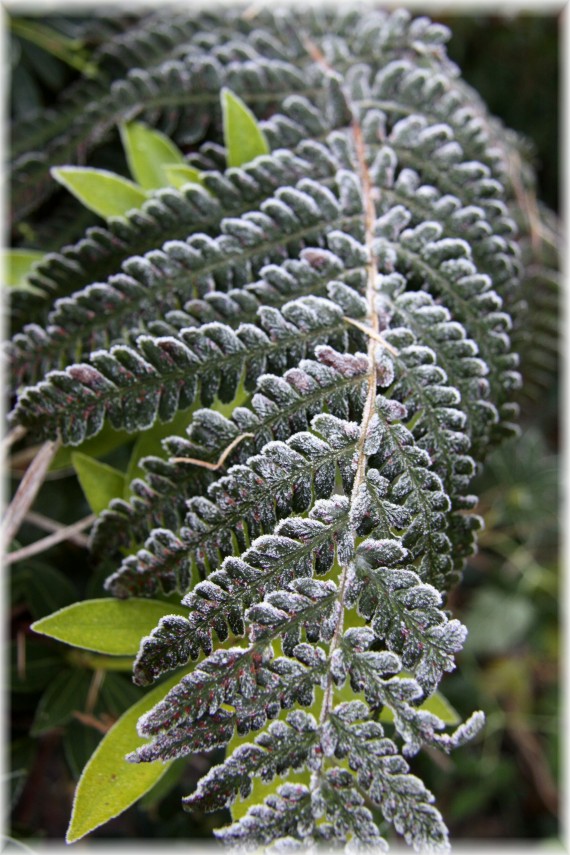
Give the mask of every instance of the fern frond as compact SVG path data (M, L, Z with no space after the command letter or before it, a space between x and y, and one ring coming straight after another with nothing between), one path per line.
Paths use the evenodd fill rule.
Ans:
M183 317L185 327L203 323L208 315L214 321L217 307L224 309L220 318L234 326L254 320L261 302L279 307L292 298L306 294L323 292L334 271L335 257L308 253L297 262L286 262L275 274L270 267L268 280L263 273L269 261L280 262L290 246L305 246L316 235L336 229L349 229L356 217L355 211L314 181L305 178L293 188L283 188L263 203L259 211L249 212L240 218L225 219L220 222L221 237L209 241L203 234L182 242L168 241L162 251L155 251L142 258L132 257L123 266L124 273L114 275L104 284L92 285L70 298L59 300L48 317L48 325L45 331L33 325L14 337L12 348L12 373L16 381L31 383L51 369L57 368L71 359L81 359L98 347L105 347L134 330L143 331L154 319L185 305L191 314ZM228 291L229 304L217 295L219 291ZM255 283L240 291L235 288L243 283Z
M66 444L76 445L99 432L106 417L116 430L122 428L132 432L150 427L157 418L167 421L193 403L200 381L200 400L208 406L218 394L221 401L232 401L243 371L246 388L251 388L256 379L268 368L284 369L291 360L302 358L309 347L325 342L344 350L347 325L337 306L330 301L309 297L284 305L282 312L266 307L260 310L260 327L245 323L235 332L228 326L214 323L205 325L198 329L186 328L176 337L138 337L135 348L117 344L109 351L95 351L89 363L80 363L62 372L53 370L37 387L28 387L21 396L14 414L15 419L42 437L61 435Z
M163 442L171 457L167 462L157 458L148 458L141 463L148 474L145 481L138 479L132 484L133 498L129 504L115 499L99 519L93 532L92 545L97 555L106 555L144 540L153 528L167 525L176 530L182 521L187 499L205 493L205 488L214 477L204 468L187 463L184 459L215 461L236 438L247 431L248 435L230 453L226 465L245 463L253 450L260 451L268 441L286 439L295 431L308 429L311 417L326 408L339 418L359 417L361 410L361 388L369 363L361 357L345 354L340 361L326 347L318 352L322 361L302 360L297 367L286 371L282 378L274 375L260 376L250 409L243 407L236 408L229 420L212 410L199 410L193 416L188 430L189 440L172 436ZM338 370L330 364L336 359Z
M227 746L236 735L252 734L183 801L188 809L218 810L250 795L255 777L269 784L279 773L305 771L302 785L287 783L218 836L228 843L284 846L344 843L385 848L381 816L417 851L448 852L447 830L430 794L405 761L426 746L449 752L477 734L484 718L477 712L452 732L424 704L454 666L467 630L443 608L481 524L469 484L490 448L514 428L520 377L512 340L522 342L521 282L531 283L516 224L511 139L493 119L444 53L448 30L421 17L353 8L291 12L225 10L193 16L180 11L157 27L157 15L146 15L97 54L101 75L91 84L81 82L33 134L41 153L15 148L14 207L29 212L49 195L48 168L59 160L79 161L113 136L115 123L139 117L172 135L201 174L202 186L157 190L140 209L88 230L83 239L47 256L29 279L47 297L9 346L17 401L11 419L35 436L77 445L109 425L135 434L192 407L186 434L162 441L167 459L148 457L127 501L114 499L93 528L92 547L96 557L122 556L105 587L116 597L179 595L188 614L165 615L140 644L133 671L135 684L146 686L175 668L186 668L178 684L138 722L145 743L128 758L134 762L164 761ZM219 101L223 86L241 95L259 122L271 152L240 168L228 169ZM553 326L547 304L536 325L548 336Z
M189 235L200 233L216 234L223 217L240 215L259 204L279 187L295 183L309 174L319 177L324 167L330 176L330 165L322 157L316 158L310 146L299 146L301 150L306 147L308 159L285 150L277 151L241 168L229 169L223 176L213 173L204 175L205 190L198 185L188 185L179 191L172 188L157 190L141 209L130 212L121 218L111 218L106 227L93 227L87 230L85 237L74 245L65 247L58 253L49 254L30 278L32 285L53 297L63 297L97 280L104 280L118 270L123 262L135 255L160 248L166 241L187 239Z
M18 219L33 209L54 190L48 179L48 167L63 162L76 162L105 138L122 115L152 117L154 125L161 119L165 132L172 134L175 129L179 140L195 142L203 137L217 111L217 92L226 85L257 107L278 102L292 92L307 92L317 97L323 86L323 76L319 65L309 60L302 37L291 20L265 19L270 32L265 34L234 10L221 14L211 13L180 24L180 17L175 17L174 24L157 29L155 19L145 22L146 27L131 44L119 43L113 53L133 56L134 66L114 67L108 60L102 62L103 77L100 85L81 85L73 102L51 120L41 122L46 127L34 144L43 151L33 157L22 153L15 164L13 191L14 219ZM353 49L325 38L324 50L334 60L355 52L380 65L405 50L428 57L437 57L444 32L433 25L422 32L394 14L364 34L355 32ZM314 15L311 24L317 28L315 34L342 31L350 17L357 20L354 10L350 16ZM371 49L370 33L382 26L391 33ZM136 63L136 56L144 56L143 64ZM25 127L17 137L25 138Z

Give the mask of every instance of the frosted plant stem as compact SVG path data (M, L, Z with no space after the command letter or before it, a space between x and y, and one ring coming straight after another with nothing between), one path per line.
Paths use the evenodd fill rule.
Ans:
M368 356L370 367L366 400L360 427L360 436L357 448L358 462L350 500L352 505L365 479L367 457L364 448L369 427L374 414L377 389L376 351L380 339L378 315L376 309L376 284L378 273L376 261L372 250L375 216L375 209L371 191L372 187L368 167L366 163L361 128L355 117L352 122L352 132L362 190L364 207L365 241L368 253L366 298L368 311L367 316L369 333L368 338ZM329 647L329 660L339 644L344 624L344 610L343 606L349 566L345 564L342 568L338 586L339 615ZM320 716L320 725L324 724L331 712L333 703L333 680L329 670Z

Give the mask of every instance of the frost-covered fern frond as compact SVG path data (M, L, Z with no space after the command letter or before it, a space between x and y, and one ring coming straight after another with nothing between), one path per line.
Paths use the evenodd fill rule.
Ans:
M135 434L188 409L188 433L164 440L168 460L148 456L128 502L118 498L99 516L92 538L94 554L118 562L106 588L118 598L179 594L189 616L166 616L142 643L134 667L134 681L142 686L183 665L186 675L138 725L148 742L130 758L137 763L220 748L251 732L184 800L188 809L216 810L250 794L253 781L304 769L304 783L285 783L218 836L244 846L322 842L383 847L388 824L418 851L447 851L447 830L429 792L404 760L426 746L448 752L470 739L483 724L478 712L452 733L425 705L453 664L467 632L445 609L446 596L473 548L480 523L468 485L491 446L515 431L518 361L510 342L511 312L524 312L518 287L524 268L511 200L508 152L513 144L445 56L446 29L423 18L359 9L261 12L251 17L235 10L141 21L101 53L102 82L80 85L55 113L34 127L36 153L26 152L24 125L14 149L14 208L27 212L47 198L49 166L84 156L113 134L116 122L140 116L173 135L202 174L201 184L158 190L138 209L87 230L83 239L47 256L29 278L50 303L12 337L8 350L17 400L11 419L36 436L78 445L108 424ZM256 115L270 152L238 167L226 168L219 104L223 86L238 92Z

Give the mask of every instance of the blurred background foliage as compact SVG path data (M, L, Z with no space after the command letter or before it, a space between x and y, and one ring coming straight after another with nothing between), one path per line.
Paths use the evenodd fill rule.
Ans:
M541 223L531 247L522 247L533 256L525 294L543 318L541 331L547 350L534 335L520 338L525 374L521 436L494 452L473 486L486 524L477 555L469 561L462 584L450 594L449 607L467 625L470 635L455 672L444 680L442 690L463 718L479 707L487 713L487 726L477 742L449 757L430 752L415 758L414 767L435 793L454 840L552 840L559 837L560 723L559 653L560 649L558 550L559 401L556 351L557 327L556 218L559 202L558 101L560 33L555 15L439 15L431 8L427 14L453 29L449 52L464 76L506 125L526 135L538 181L533 205ZM112 567L92 568L85 547L84 535L56 546L38 557L11 565L8 597L11 622L11 736L7 790L10 795L10 835L23 842L64 839L76 780L107 726L141 695L126 672L111 671L97 658L32 635L31 622L77 599L106 596L101 583ZM130 24L133 16L117 14L112 20L85 15L40 18L14 16L9 20L10 114L15 119L53 103L59 92L81 73L91 73L89 57L104 38ZM187 815L180 808L180 797L190 792L206 767L220 758L201 756L177 763L141 802L91 835L95 839L207 838L224 817ZM43 485L34 511L66 525L90 513L65 451ZM103 460L124 471L132 450L132 441L102 455ZM30 517L17 536L23 546L46 534ZM9 461L14 489L26 464L26 453ZM112 167L115 152L103 148L98 165ZM57 220L45 233L46 249L57 234ZM534 345L536 360L526 355Z

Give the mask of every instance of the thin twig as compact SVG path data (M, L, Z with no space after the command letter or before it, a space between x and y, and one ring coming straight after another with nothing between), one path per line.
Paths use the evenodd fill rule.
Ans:
M39 513L32 511L28 512L23 520L45 531L52 532L61 531L65 529L69 529L69 527ZM73 534L68 532L68 536L66 539L78 546L83 547L87 547L89 542L88 536L80 533Z
M379 343L387 350L395 356L399 355L398 350L387 342L380 333L368 326L358 321L345 316L343 316L343 320L356 327L368 336Z
M224 464L229 455L240 442L245 438L255 436L251 433L244 433L234 439L222 453L216 463L213 463L199 459L183 457L170 458L170 463L186 462L214 471L220 469Z
M18 441L24 437L28 430L23 425L18 425L12 429L2 441L1 445L1 449L2 453L6 453L9 448Z
M98 669L94 671L87 695L85 706L85 712L88 714L93 714L100 690L106 677L106 671L102 669Z
M535 785L536 791L544 805L554 816L558 816L559 804L559 794L556 784L549 767L539 740L536 735L523 724L512 724L507 726L507 730L517 747L528 768Z
M38 453L26 471L11 503L5 513L2 525L1 538L2 545L4 549L8 546L16 534L26 514L31 507L42 484L50 464L60 445L59 441L48 441L41 446Z
M101 719L97 718L93 715L76 710L73 713L73 717L80 721L83 724L92 727L100 732L104 734L108 732L114 723L114 720L106 714L102 714Z
M38 453L42 446L40 443L35 445L29 446L17 452L11 456L7 462L7 465L10 470L14 470L25 469Z
M316 64L321 66L327 73L333 73L334 70L327 61L319 46L311 39L306 35L302 40L305 49L311 58Z
M41 553L59 543L69 539L92 524L96 518L96 514L92 514L69 526L63 527L50 535L35 542L5 555L4 560L5 564L9 565Z
M26 637L24 631L18 631L16 638L16 650L17 670L18 678L23 682L26 678Z
M534 253L538 256L540 249L541 241L544 237L536 196L533 192L529 191L525 188L521 177L522 173L522 160L517 151L508 154L508 167L516 198L527 221L529 228L531 243Z
M259 13L263 8L265 4L259 0L254 0L254 2L252 3L243 11L241 16L243 20L249 21L254 19Z

